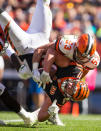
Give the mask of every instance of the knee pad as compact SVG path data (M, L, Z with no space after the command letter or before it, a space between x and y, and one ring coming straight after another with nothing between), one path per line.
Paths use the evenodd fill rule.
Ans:
M2 84L0 82L0 95L2 95L6 87Z

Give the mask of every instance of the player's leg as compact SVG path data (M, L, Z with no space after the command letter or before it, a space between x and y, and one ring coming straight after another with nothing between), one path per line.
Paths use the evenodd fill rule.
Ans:
M49 39L51 29L52 25L52 14L50 10L49 3L50 5L50 0L37 0L37 3L36 8L34 12L34 15L33 15L31 23L28 30L27 31L27 32L32 34L33 33L37 33L41 32L45 33L47 39L48 38Z
M25 124L32 125L33 124L33 120L31 120L30 116L29 118L30 113L28 112L22 107L21 106L13 97L11 97L6 88L3 84L0 83L0 98L3 102L10 110L15 112L16 113L24 120Z
M28 34L21 29L9 15L7 12L0 9L0 22L3 26L4 29L7 34L8 31L11 40L15 46L15 47L18 46L19 46L19 43L20 45L23 40L23 44L24 42L28 36L27 37Z
M50 107L52 103L48 95L46 93L45 95L45 100L43 105L42 106L38 115L38 121L40 121L40 122L44 121L48 119L50 115L48 112L49 105Z
M31 113L32 115L30 116L34 119L32 120L36 122L37 121L38 121L42 122L46 120L51 116L54 114L58 113L58 106L55 105L57 104L52 103L48 95L46 93L45 95L45 99L44 103L40 109L41 110L33 111L35 112Z

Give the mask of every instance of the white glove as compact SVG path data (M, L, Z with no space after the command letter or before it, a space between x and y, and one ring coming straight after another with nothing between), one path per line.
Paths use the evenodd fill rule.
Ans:
M38 69L34 69L32 72L33 77L32 75L32 77L35 82L40 82L40 71L39 73Z
M48 73L44 71L43 71L40 77L40 78L44 85L44 83L50 83L48 82L52 83L52 81L50 77L49 73Z
M40 82L40 72L38 70L39 63L38 62L34 62L33 65L32 77L35 82Z
M19 74L20 78L25 79L25 80L30 78L31 76L31 75L28 71L26 65L22 65L19 70L18 72L18 76Z
M45 88L46 84L50 82L51 84L52 82L52 81L50 77L49 73L48 73L44 71L43 71L40 77L41 80L44 86L42 87Z
M23 64L20 68L18 72L20 77L20 78L25 79L25 80L30 78L31 76L32 78L32 73L30 69L26 60L25 61L24 59Z

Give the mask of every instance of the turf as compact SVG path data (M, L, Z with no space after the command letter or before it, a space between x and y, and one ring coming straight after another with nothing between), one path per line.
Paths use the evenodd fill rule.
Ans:
M64 127L52 125L52 124L46 121L47 122L40 123L37 125L35 125L31 127L26 127L23 122L16 122L6 121L8 120L16 120L20 119L19 116L18 117L15 113L9 112L0 112L0 119L5 121L7 122L7 125L1 125L0 127L0 131L101 131L101 115L79 115L79 117L74 117L71 115L60 115L61 120L63 121L66 126Z

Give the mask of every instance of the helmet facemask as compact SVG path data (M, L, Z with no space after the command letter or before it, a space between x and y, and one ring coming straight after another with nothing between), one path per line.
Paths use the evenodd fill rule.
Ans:
M88 62L89 62L92 57L93 56L91 56L87 54L83 54L85 53L81 54L80 52L77 47L76 47L74 51L74 52L73 56L75 61L79 64L84 64Z
M68 98L68 100L79 101L81 101L85 99L86 98L88 98L90 92L87 84L84 82L77 79L78 80L71 79L67 79L69 80L66 80L62 83L61 88L64 93L65 98Z
M74 94L76 90L75 86L76 88L77 82L80 80L67 79L69 80L66 80L62 83L61 88L63 90L64 94L65 97L71 99L72 99L73 94Z

